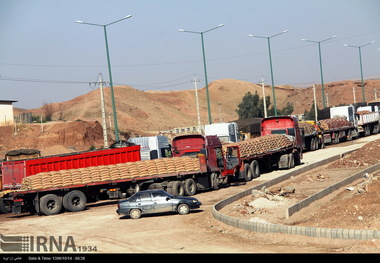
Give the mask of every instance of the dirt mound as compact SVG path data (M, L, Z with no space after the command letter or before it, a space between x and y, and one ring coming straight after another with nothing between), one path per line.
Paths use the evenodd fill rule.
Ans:
M21 125L17 126L16 131L12 126L4 127L0 127L0 158L3 158L6 152L11 150L18 149L33 148L41 150L43 156L62 153L87 150L91 147L100 148L103 146L103 132L100 123L96 121L76 121L72 122L61 122L42 124L35 124Z
M366 144L361 148L328 165L327 167L328 169L357 167L364 166L368 166L373 165L380 162L380 139Z

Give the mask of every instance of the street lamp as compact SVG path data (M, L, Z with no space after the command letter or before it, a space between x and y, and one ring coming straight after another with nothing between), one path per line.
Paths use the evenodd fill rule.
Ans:
M208 109L208 121L210 125L212 122L211 112L210 107L210 100L209 95L208 82L206 65L205 52L204 45L204 41L203 34L221 27L225 25L223 24L221 24L217 26L212 28L205 31L200 32L194 31L190 31L182 29L178 29L179 32L182 32L199 34L201 35L202 51L203 56L204 72L205 76L206 92L207 101Z
M321 78L322 90L322 96L323 108L326 108L325 94L325 90L323 77L322 62L321 49L320 45L321 43L332 39L336 37L336 35L333 36L328 38L321 41L316 41L304 39L300 39L303 41L315 43L318 43L319 53L320 71Z
M361 78L362 94L363 102L366 102L364 89L363 72L362 67L362 63L361 48L369 45L375 43L375 41L372 41L368 43L361 46L356 46L345 44L344 45L345 47L349 47L358 48L359 52L360 69L361 73Z
M115 131L115 140L119 142L119 134L117 118L115 101L113 84L112 77L110 60L108 44L107 33L106 27L129 18L133 16L132 15L128 15L116 21L106 24L100 24L90 23L84 22L79 20L75 21L76 23L89 25L103 27L104 31L106 50L108 67L110 83L111 97L112 103L113 115Z
M268 42L269 57L270 65L271 76L272 86L273 99L274 107L274 115L277 116L276 95L275 97L275 93L274 84L273 70L272 65L271 50L270 43L270 39L277 36L288 32L288 30L281 31L283 32L267 37L265 36L258 36L250 34L248 35L249 37L266 38Z

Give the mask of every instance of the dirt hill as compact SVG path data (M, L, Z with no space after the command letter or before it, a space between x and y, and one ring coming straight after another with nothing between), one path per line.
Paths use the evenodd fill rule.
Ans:
M143 135L152 134L178 127L197 126L195 90L167 91L141 91L128 86L114 86L118 117L119 131ZM231 79L222 79L210 83L209 87L211 107L213 122L230 121L238 119L236 111L238 105L247 92L256 93L262 96L262 86L253 83ZM68 101L59 103L50 104L53 113L52 117L54 121L76 121L101 122L100 91L97 89ZM277 106L280 110L288 101L294 105L294 114L298 114L310 109L313 103L313 94L312 87L304 88L297 88L287 85L283 86L276 86L276 94ZM342 81L342 82L325 83L325 92L328 96L328 106L336 106L340 104L354 103L352 87L356 87L356 102L362 102L361 89L361 82L355 81ZM198 91L202 125L208 122L207 113L206 89L202 88ZM374 89L380 89L380 80L369 80L365 82L366 101L374 100ZM108 128L113 119L110 114L112 110L109 88L105 88L105 96ZM35 115L43 114L43 107L33 110L15 110L15 117L21 112L30 111ZM320 84L317 89L318 107L322 108ZM265 85L265 94L270 96L273 103L271 85ZM101 136L95 140L100 140Z
M12 126L6 126L0 127L0 159L3 159L6 152L10 150L18 149L33 148L41 150L41 155L45 156L63 153L88 150L92 147L99 148L103 147L103 137L102 128L99 122L95 121L75 121L73 122L57 122L45 124L30 124L18 125L16 128Z
M176 127L197 125L195 94L195 90L167 91L141 91L128 86L114 86L119 128L122 131L130 131L140 133L156 133L161 130L168 130ZM236 80L226 79L210 82L209 89L213 122L219 122L220 116L223 121L231 121L238 118L236 111L237 106L241 101L242 97L249 91L254 94L257 90L261 97L262 91L261 86L252 83ZM53 112L53 120L60 120L73 121L78 120L95 121L93 120L101 121L100 97L100 90L95 90L66 102L51 104ZM198 90L201 116L201 121L203 124L208 122L207 113L206 89L202 88ZM276 89L276 96L279 106L293 92L298 91L298 88L284 86ZM113 118L108 118L108 114L112 111L109 88L105 88L105 95L107 118L107 125ZM265 94L271 96L272 92L270 86L265 86ZM38 109L31 110L35 115L43 113L42 107ZM219 116L219 101L221 110Z

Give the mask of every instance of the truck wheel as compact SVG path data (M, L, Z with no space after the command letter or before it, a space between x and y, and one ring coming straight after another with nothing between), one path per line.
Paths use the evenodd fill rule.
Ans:
M42 214L49 215L53 215L57 214L61 211L62 207L62 199L56 195L54 194L48 194L40 198L40 211Z
M167 188L167 192L173 195L174 196L183 196L184 194L184 189L183 185L181 181L170 181Z
M65 195L63 198L63 206L67 211L74 212L82 211L86 207L87 201L87 199L84 193L80 191L76 190L73 190Z
M177 210L178 214L183 215L188 214L190 210L189 206L186 204L179 204L179 207L178 205Z
M12 212L11 206L4 201L3 198L0 198L0 212L6 214Z
M217 173L212 173L210 177L212 188L214 190L218 190L219 188L219 174Z
M255 160L253 160L250 165L251 171L252 173L252 177L255 178L261 177L260 176L260 170L259 163Z
M197 185L195 181L193 180L195 179L190 178L185 180L183 185L184 187L184 189L185 195L190 196L195 195L197 190Z
M244 166L244 180L247 182L252 180L252 170L249 164L247 163L245 163Z
M295 164L294 157L293 153L290 153L289 156L289 162L288 167L289 169L294 168Z
M132 219L139 219L141 216L142 215L141 210L137 209L133 209L131 210L130 210L129 214Z

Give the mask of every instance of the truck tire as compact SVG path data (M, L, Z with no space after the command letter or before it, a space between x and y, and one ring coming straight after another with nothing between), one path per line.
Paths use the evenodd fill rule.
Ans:
M259 163L255 160L253 160L250 165L251 169L252 175L253 178L257 178L260 177L260 170Z
M0 198L0 212L6 214L12 212L11 206L6 203L3 199L4 198Z
M294 168L295 166L294 154L292 153L290 153L289 156L288 160L289 159L288 169Z
M219 188L219 174L214 172L214 174L213 172L210 176L211 184L211 186L213 190L218 190Z
M57 214L61 211L62 207L62 198L54 194L48 194L46 195L41 197L40 200L40 212L45 215L53 215Z
M190 196L195 195L197 191L197 185L193 178L189 178L185 180L183 184L184 188L185 195Z
M85 209L87 203L87 199L84 193L78 190L74 190L64 195L66 196L63 197L63 207L68 211L72 212L76 212L81 211Z
M178 214L183 215L188 214L190 211L190 209L188 205L186 204L179 204L177 208L177 210Z
M246 181L247 182L252 180L252 171L251 166L247 163L245 163L244 166L244 181Z
M181 181L170 181L167 188L167 192L173 195L174 196L183 196L184 194L184 189L183 185Z

